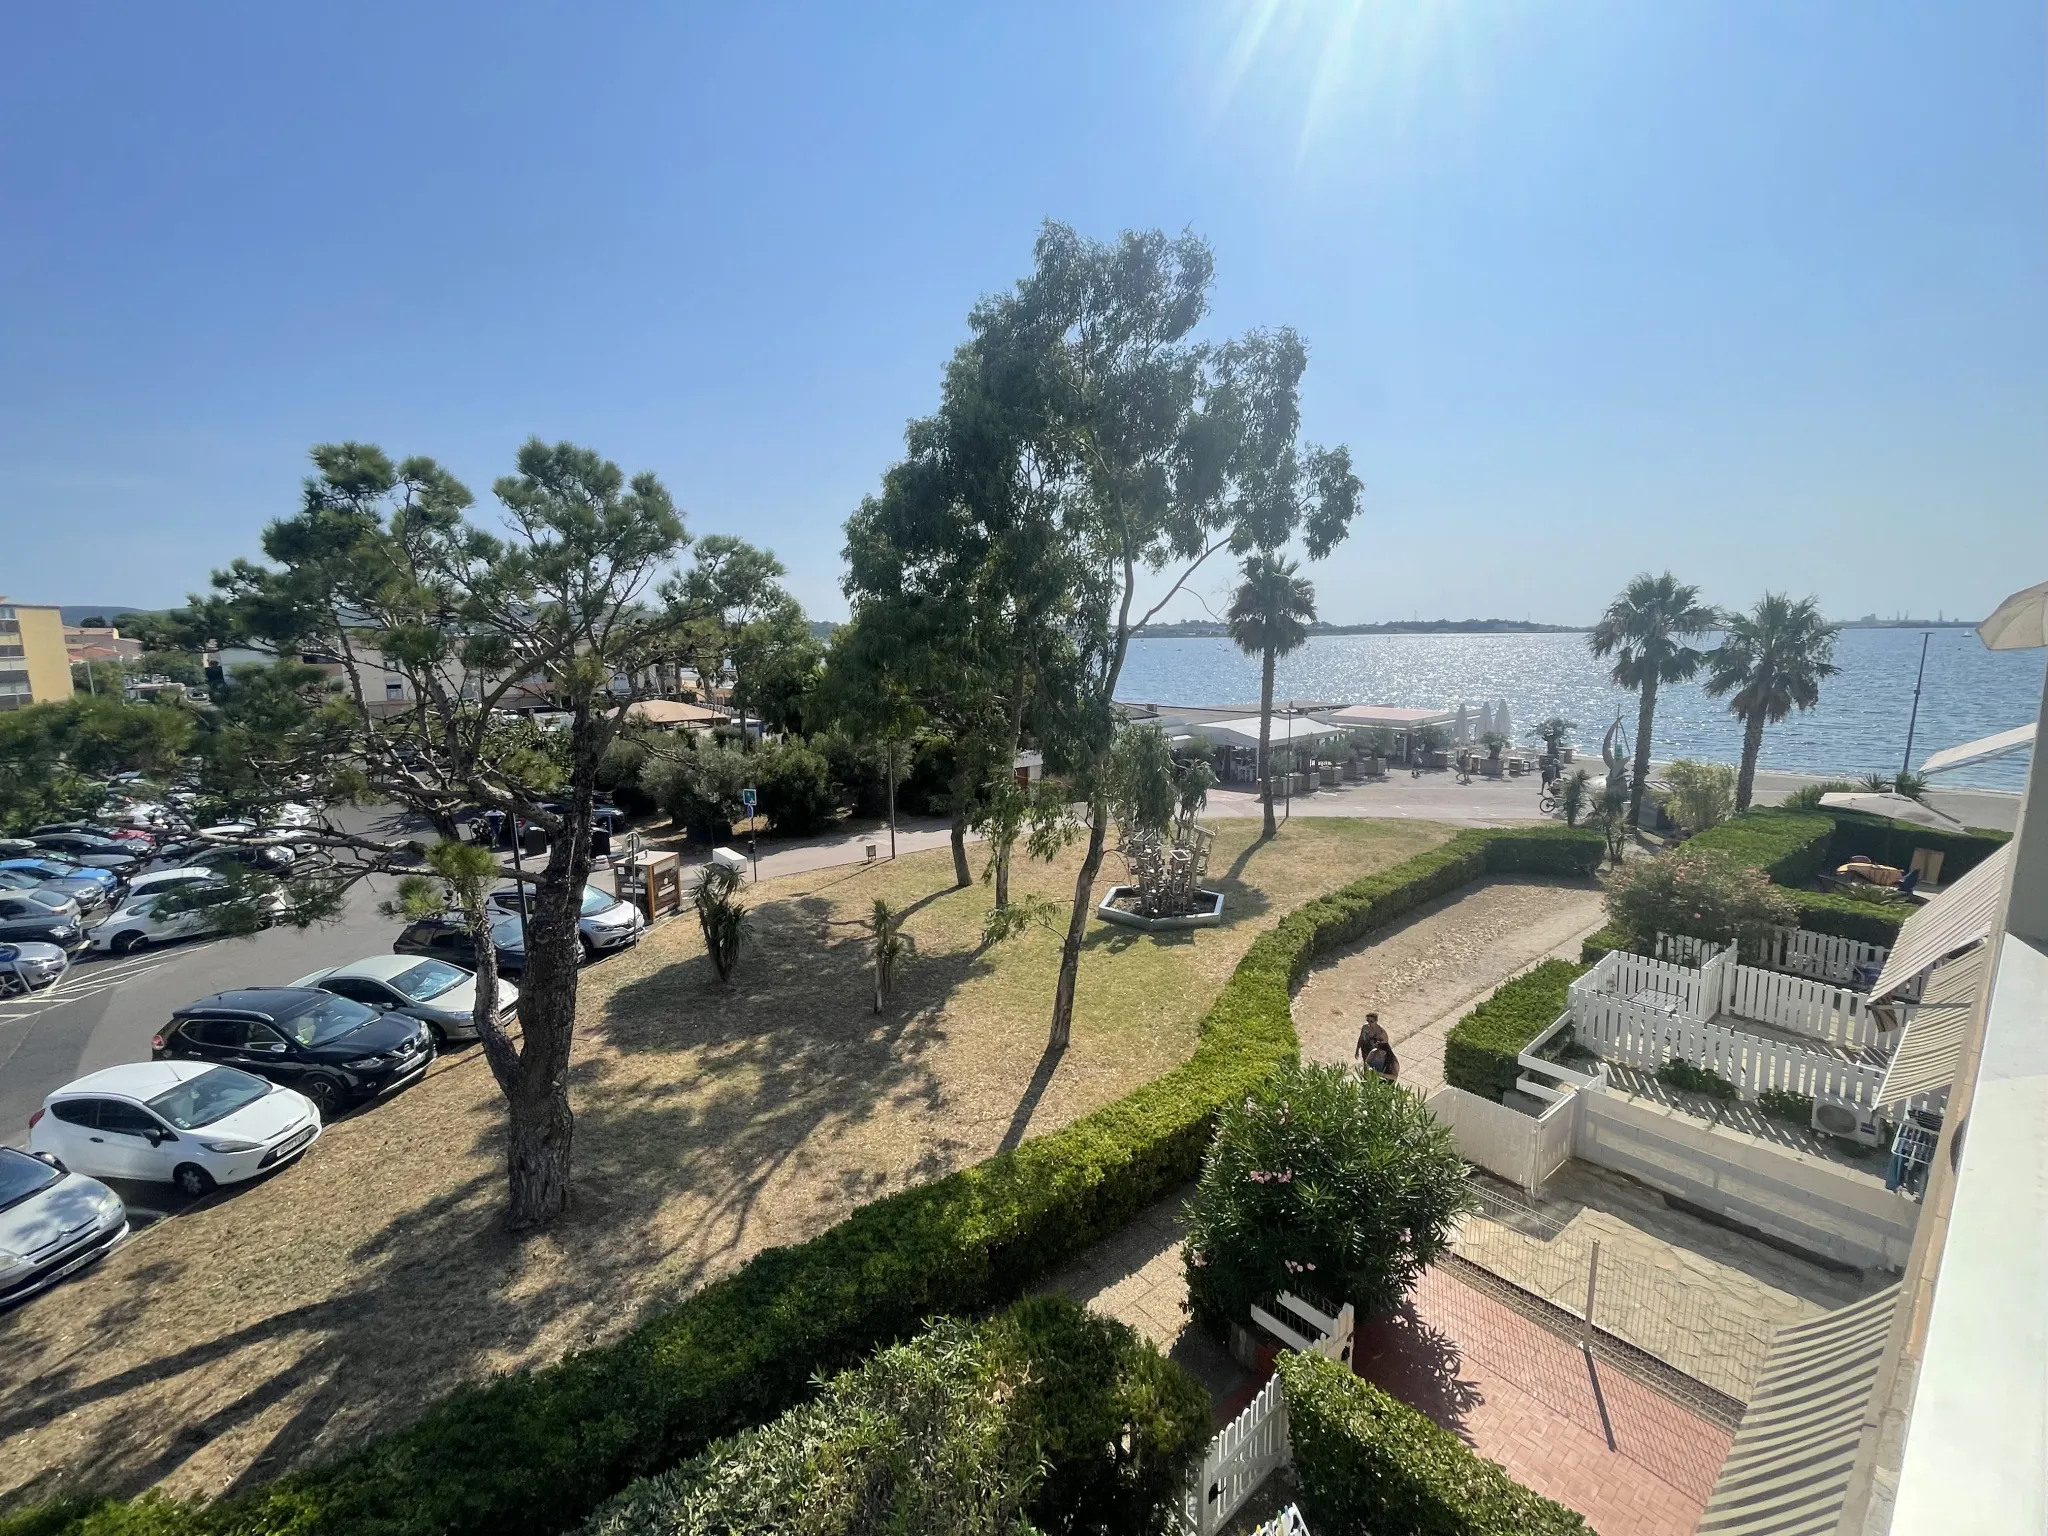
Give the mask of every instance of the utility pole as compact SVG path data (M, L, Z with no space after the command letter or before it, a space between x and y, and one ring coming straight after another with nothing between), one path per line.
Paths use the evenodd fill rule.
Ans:
M897 857L896 840L895 791L896 783L895 742L892 738L888 744L888 810L891 856L892 861Z
M1923 632L1923 643L1909 721L1909 725L1901 771L1902 776L1910 773L1910 762L1912 747L1917 721L1917 711L1920 700L1928 645L1932 632Z

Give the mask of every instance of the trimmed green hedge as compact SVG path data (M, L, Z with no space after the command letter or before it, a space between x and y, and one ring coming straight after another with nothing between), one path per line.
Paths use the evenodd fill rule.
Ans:
M1502 985L1493 995L1459 1020L1447 1037L1444 1056L1445 1079L1450 1085L1498 1101L1520 1078L1519 1054L1567 1010L1569 984L1591 967L1552 958Z
M1904 920L1917 908L1904 901L1884 906L1829 892L1788 890L1783 893L1797 910L1797 926L1802 929L1889 947L1895 944Z
M1588 936L1582 942L1580 960L1589 968L1613 950L1626 947L1626 937L1611 926L1603 928Z
M1195 1055L1178 1069L1058 1131L934 1182L871 1203L808 1243L769 1250L608 1346L449 1395L415 1421L333 1462L204 1506L110 1500L30 1510L0 1520L0 1536L276 1536L457 1536L560 1532L632 1481L691 1457L714 1439L769 1420L810 1394L815 1374L843 1369L937 1315L982 1313L1016 1298L1042 1277L1198 1174L1215 1109L1297 1054L1289 994L1314 959L1490 872L1584 875L1598 865L1602 840L1589 830L1554 827L1462 831L1437 848L1298 907L1253 943L1202 1022Z
M1351 1372L1346 1366L1312 1353L1285 1352L1275 1362L1287 1397L1290 1442L1305 1521L1317 1533L1381 1532L1415 1536L1592 1536L1580 1515L1519 1485L1497 1464L1476 1454L1458 1437Z
M2010 835L1978 828L1952 833L1881 817L1852 812L1832 811L1836 830L1828 848L1827 865L1838 865L1859 852L1880 863L1903 869L1909 867L1915 850L1923 848L1943 852L1942 884L1952 884L2010 841Z
M1713 849L1731 854L1742 863L1763 869L1773 883L1784 886L1802 886L1829 865L1829 852L1835 829L1835 813L1822 811L1804 812L1773 808L1758 808L1742 813L1689 840L1687 847Z

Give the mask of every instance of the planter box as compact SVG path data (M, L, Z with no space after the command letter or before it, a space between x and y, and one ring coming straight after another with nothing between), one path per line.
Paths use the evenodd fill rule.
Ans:
M1357 760L1346 762L1342 767L1342 777L1345 782L1350 783L1359 782L1363 776L1362 766Z
M1323 787L1336 787L1340 781L1340 769L1335 765L1322 765L1319 769L1320 782Z
M1309 774L1303 773L1296 773L1291 776L1291 790L1294 795L1306 795L1313 792L1315 786Z
M1196 910L1186 915L1149 918L1116 906L1118 899L1136 894L1136 886L1118 885L1111 888L1097 908L1097 916L1105 922L1149 932L1167 932L1219 926L1223 919L1224 898L1222 893L1204 889L1196 892L1198 903Z

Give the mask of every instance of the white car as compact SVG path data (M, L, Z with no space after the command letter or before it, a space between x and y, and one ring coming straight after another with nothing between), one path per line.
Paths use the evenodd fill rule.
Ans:
M203 866L162 869L135 876L128 883L127 895L130 900L176 887L224 880L218 871Z
M69 1171L56 1159L34 1157L11 1148L0 1147L0 1308L24 1300L103 1256L129 1231L125 1206L114 1192L90 1177Z
M241 899L254 899L261 923L266 923L284 910L286 903L280 892L263 892L251 898L227 881L217 878L155 888L138 897L131 893L115 911L89 930L93 949L125 955L151 944L211 935L223 929L219 909Z
M301 1156L319 1137L323 1128L314 1103L303 1095L234 1068L186 1059L127 1064L91 1074L51 1093L30 1121L29 1151L55 1157L68 1169L96 1177L172 1183L184 1194L200 1197L219 1185L248 1180Z
M374 1007L386 1013L417 1018L428 1024L438 1042L475 1039L475 972L436 958L394 953L373 955L343 966L317 971L289 983L294 988L317 988ZM515 984L499 979L497 1019L507 1027L514 1021L519 993Z
M578 929L580 943L586 960L637 942L646 923L637 908L594 885L585 885L579 908ZM497 910L511 914L520 914L526 901L525 887L515 885L492 891L488 902Z

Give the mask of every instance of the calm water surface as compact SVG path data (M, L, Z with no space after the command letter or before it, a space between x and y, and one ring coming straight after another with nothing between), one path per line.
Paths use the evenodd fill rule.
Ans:
M1591 658L1584 633L1536 635L1318 636L1278 665L1275 698L1452 708L1506 699L1518 739L1537 721L1556 713L1579 723L1578 745L1596 750L1601 733L1619 712L1633 734L1637 701L1608 682L1605 665ZM1843 631L1835 648L1839 674L1825 683L1819 708L1766 729L1760 762L1767 769L1848 775L1897 770L1904 747L1922 631L1859 629ZM2042 651L1990 652L1970 630L1939 630L1930 640L1913 754L1916 764L1934 751L2026 723L2038 713L2046 657ZM1259 666L1224 637L1134 641L1118 691L1122 699L1188 705L1257 704ZM1740 753L1740 724L1695 683L1660 690L1653 749L1659 758L1689 757L1734 762ZM1942 782L2015 790L2025 786L2025 754L1942 776Z

